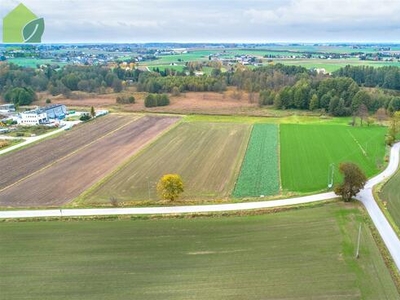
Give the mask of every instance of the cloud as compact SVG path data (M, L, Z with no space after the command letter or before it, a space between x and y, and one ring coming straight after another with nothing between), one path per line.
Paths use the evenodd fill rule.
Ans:
M262 10L251 8L244 11L244 16L248 17L251 23L258 24L277 24L284 25L307 24L324 24L331 23L333 26L335 22L345 22L346 24L356 22L366 22L371 23L375 21L380 21L386 23L389 21L397 21L400 10L400 1L388 1L384 0L377 2L366 0L327 0L323 1L311 0L293 0L288 5L284 5L274 9L268 9Z
M383 0L379 1L359 0L199 0L23 0L24 4L46 21L46 28L43 40L49 42L113 42L117 41L138 42L154 41L213 42L239 42L324 41L347 41L351 39L355 41L399 41L399 31L400 0ZM3 16L18 4L18 0L2 0L1 12Z

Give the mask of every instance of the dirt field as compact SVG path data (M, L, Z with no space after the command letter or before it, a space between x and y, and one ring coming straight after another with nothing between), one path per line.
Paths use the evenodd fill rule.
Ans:
M72 154L60 159L54 164L8 188L0 192L0 206L24 207L33 206L56 206L64 204L76 197L96 182L114 169L125 160L132 155L148 142L154 138L161 132L176 122L179 118L167 117L146 116L135 121L132 121L125 126L121 127L106 137L98 139L94 142L85 147L82 147ZM40 155L42 149L34 154L37 156ZM34 149L41 144L31 147Z
M211 114L244 114L269 116L272 112L267 109L260 109L258 106L258 96L255 92L252 96L245 92L238 92L234 89L229 89L223 93L207 92L191 92L183 93L177 97L170 97L171 105L164 107L144 108L144 99L147 93L142 93L130 91L126 91L120 94L133 95L136 99L136 103L123 105L116 104L116 98L119 94L112 94L92 96L82 94L79 99L74 99L56 98L52 99L52 103L60 102L70 107L83 107L88 108L92 106L96 108L114 109L119 111L140 112L166 112L184 114L198 113ZM52 97L47 95L42 95L39 97L43 100L38 101L38 105L45 105L44 99Z
M55 138L43 141L32 147L24 148L20 150L11 152L4 155L0 156L0 169L2 172L0 179L0 190L37 171L57 160L61 159L73 151L85 146L88 142L92 142L124 125L138 117L115 115L110 115L95 120L85 124L81 124L62 134Z

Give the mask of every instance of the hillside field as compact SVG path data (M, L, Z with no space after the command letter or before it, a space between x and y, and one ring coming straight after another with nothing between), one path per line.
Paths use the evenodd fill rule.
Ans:
M3 222L0 227L0 267L1 297L5 299L97 299L301 299L399 299L399 295L368 228L364 223L362 229L360 259L354 259L358 228L363 219L358 209L344 204L331 204L317 207L256 216L236 216L212 218L156 219L148 220L82 220L39 222Z
M287 191L304 192L310 192L325 189L331 181L331 169L330 165L334 163L334 183L336 183L341 179L338 169L340 162L353 162L359 165L364 171L368 177L378 173L383 165L383 161L385 153L385 138L386 128L377 126L371 127L354 127L338 125L310 125L280 124L280 130L281 154L280 161L282 188Z
M241 170L234 189L233 196L238 198L245 197L258 197L261 195L274 195L278 193L280 184L279 173L279 149L278 145L279 141L278 136L278 126L274 124L254 124L249 143L247 149L245 157L242 164Z
M156 193L156 184L164 174L173 173L180 174L185 184L185 191L180 199L216 199L228 197L232 191L248 141L251 127L247 124L223 124L191 122L181 124L160 138L123 167L83 197L84 203L108 203L111 196L121 201L154 200L159 199Z
M387 202L387 208L393 218L394 222L396 223L399 228L400 226L400 171L397 171L397 172L384 186L380 194L381 199L386 202Z

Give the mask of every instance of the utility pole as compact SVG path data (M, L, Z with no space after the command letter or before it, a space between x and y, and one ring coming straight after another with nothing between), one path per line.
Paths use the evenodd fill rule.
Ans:
M146 177L147 181L148 196L148 200L150 200L150 188L149 181L149 177Z
M355 256L358 260L359 256L359 249L360 245L361 231L361 223L360 223L358 235L357 247L356 256Z

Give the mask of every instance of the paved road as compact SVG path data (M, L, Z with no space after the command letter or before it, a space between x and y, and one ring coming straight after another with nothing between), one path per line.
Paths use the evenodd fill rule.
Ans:
M0 211L0 218L19 218L42 217L82 216L121 215L142 215L169 214L192 213L234 211L267 208L301 204L333 199L337 197L333 192L329 192L315 195L279 200L217 205L182 206L166 207L128 208L79 209L65 209L35 210ZM399 270L400 270L400 241L396 234L381 211L372 195L372 187L382 181L394 174L399 164L399 157L400 143L396 143L391 149L389 165L382 173L374 177L367 182L364 189L355 197L364 204L377 229L381 235Z
M364 189L355 197L363 203L382 238L393 258L399 270L400 270L400 241L398 237L377 204L373 196L372 187L381 182L395 173L399 164L400 143L397 143L392 147L390 155L390 161L388 167L383 172L369 180L366 184Z

